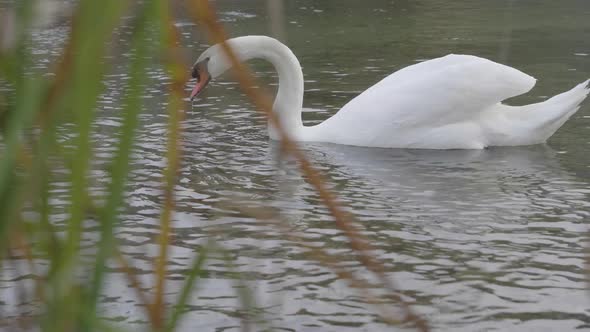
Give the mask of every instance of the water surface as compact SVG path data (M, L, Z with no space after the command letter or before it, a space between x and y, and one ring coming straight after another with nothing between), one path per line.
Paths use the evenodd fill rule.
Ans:
M360 148L325 144L305 144L303 148L344 204L355 214L390 276L436 330L463 331L525 331L590 329L590 315L585 278L584 252L590 207L590 103L586 103L546 145L473 151L438 151ZM290 162L278 162L278 147L267 139L264 123L230 77L214 82L199 101L187 111L182 142L184 154L177 194L178 207L174 220L174 245L170 259L169 300L174 301L193 256L212 237L231 253L235 268L249 288L269 325L281 331L379 331L387 328L359 295L274 228L262 225L249 215L232 211L231 205L258 207L280 212L286 226L337 257L340 262L363 273L312 187L304 181ZM517 68L539 79L534 91L510 101L515 104L538 102L567 89L590 77L590 5L585 1L370 1L283 1L283 17L270 17L267 1L216 1L223 20L232 35L275 34L281 37L300 59L306 77L304 123L315 124L335 113L345 102L391 72L420 61L450 53L466 53L486 57ZM143 280L149 285L156 251L166 145L166 98L169 80L161 69L155 66L149 73L153 84L147 89L125 213L116 234ZM183 322L184 330L240 330L239 282L221 257L210 260ZM117 142L113 133L120 127L121 93L127 79L125 67L113 57L116 66L106 79L95 130L96 159L93 180L97 191L106 184L105 167ZM147 319L123 276L114 263L101 306L106 316L140 330ZM40 71L57 55L68 30L63 26L36 32L34 38ZM194 58L208 46L203 31L182 17L177 23L185 47ZM68 190L56 184L56 224L64 219ZM256 61L253 65L264 82L275 83L272 67ZM11 296L10 282L3 282L2 297ZM4 300L0 307L9 312L10 300ZM86 242L91 245L95 237L90 231ZM129 38L123 28L119 38Z

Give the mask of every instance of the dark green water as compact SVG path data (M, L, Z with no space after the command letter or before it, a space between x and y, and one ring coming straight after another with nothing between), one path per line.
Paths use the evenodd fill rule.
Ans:
M346 205L354 212L394 281L436 331L564 331L590 328L590 315L584 264L590 206L590 102L586 102L546 145L478 151L428 151L373 149L308 143L305 150ZM366 274L351 257L344 238L336 230L313 190L290 165L277 164L277 147L267 140L265 127L230 77L214 82L187 114L183 143L185 154L178 189L178 211L175 216L169 299L173 302L194 253L211 236L229 250L269 324L279 330L306 331L379 331L388 329L362 298L283 235L245 215L228 211L228 204L270 207L283 213L291 231L305 234L309 241L324 248L362 275ZM423 60L451 53L464 53L482 56L517 68L539 79L533 91L510 102L517 104L536 102L566 90L590 77L590 1L575 1L354 1L350 0L292 1L231 1L216 1L224 23L233 36L256 34L278 35L297 55L303 67L306 83L304 120L309 123L321 122L354 96L393 71ZM146 103L127 201L129 206L118 235L139 272L150 274L156 254L162 169L165 164L166 98L168 79L159 68L150 72L154 84L146 92ZM220 258L210 261L205 278L194 295L183 326L185 330L221 331L240 330L239 305L234 275ZM121 89L126 79L124 67L117 67L108 77L95 132L96 156L94 179L97 189L105 185L103 166L116 142L111 133L120 125ZM141 329L146 318L121 273L113 272L103 300L104 314L134 328ZM204 31L180 18L178 24L187 53L194 59L208 46ZM39 59L52 59L68 30L58 27L35 33ZM271 66L256 61L253 65L262 81L275 82ZM10 283L3 283L4 306L9 306ZM283 5L278 16L269 15L271 7ZM54 203L65 208L67 189L63 189L64 197Z

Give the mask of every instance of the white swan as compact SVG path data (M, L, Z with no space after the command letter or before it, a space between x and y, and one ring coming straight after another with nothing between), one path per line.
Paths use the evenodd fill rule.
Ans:
M241 61L257 58L265 59L273 64L278 73L279 87L273 108L290 136L297 141L311 141L371 147L396 148L463 149L480 149L490 146L511 146L543 143L573 114L577 111L590 90L588 86L589 80L568 91L542 102L523 106L510 106L500 103L505 99L528 92L536 84L534 78L513 68L474 56L453 54L419 63L402 69L390 75L371 87L349 102L332 117L315 126L304 126L301 117L304 89L303 74L298 60L289 48L275 39L264 36L245 36L227 40ZM191 94L191 100L202 91L211 78L216 78L229 69L231 65L220 45L214 45L202 53L193 67L192 75L198 81ZM269 125L269 136L273 139L279 139L276 131Z

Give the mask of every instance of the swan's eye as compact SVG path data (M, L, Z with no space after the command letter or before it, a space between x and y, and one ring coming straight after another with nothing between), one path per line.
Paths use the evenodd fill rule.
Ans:
M191 75L192 77L198 79L196 80L200 80L200 76L199 69L197 65L195 65L192 70Z
M207 57L202 61L194 65L193 70L192 68L191 76L199 81L200 81L200 72L203 68L204 69L206 70L206 66L203 66L204 63L205 65L210 61L210 57Z

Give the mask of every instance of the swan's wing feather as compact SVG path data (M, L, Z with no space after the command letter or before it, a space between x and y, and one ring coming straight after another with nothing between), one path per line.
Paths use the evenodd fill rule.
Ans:
M433 127L475 119L488 108L508 98L528 92L536 83L534 78L516 69L474 56L464 55L450 55L423 62L398 71L385 78L349 102L329 121L337 128L352 130L359 126L383 130L395 130L399 128Z

